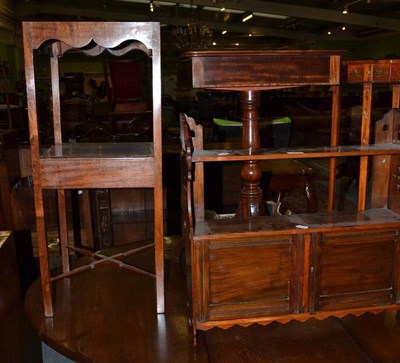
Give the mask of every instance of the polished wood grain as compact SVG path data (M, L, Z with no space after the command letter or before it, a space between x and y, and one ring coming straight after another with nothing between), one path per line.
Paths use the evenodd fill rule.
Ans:
M305 362L315 363L320 362L367 363L371 363L370 358L355 344L337 319L330 318L323 321L313 320L304 323L296 322L291 322L284 325L275 322L267 327L253 326L247 328L239 327L234 327L228 330L214 329L206 333L206 340L211 362L252 362L261 363L268 362L281 363L292 362L296 363Z
M350 84L360 84L365 82L372 83L388 84L391 83L398 83L400 79L400 61L397 59L379 59L377 60L351 60L343 62L341 75L344 82Z
M106 363L135 362L208 362L205 345L193 346L188 324L185 293L185 279L179 263L166 263L167 270L166 299L167 303L165 314L157 314L157 304L154 279L137 275L111 265L106 266L69 278L57 281L54 286L55 308L53 318L45 318L39 280L34 283L28 292L25 303L27 315L35 330L43 341L57 351L69 358L78 362L102 362ZM154 270L154 251L149 249L129 258L129 262L149 270ZM102 253L110 255L137 247L144 243L138 243L133 246L125 246L102 251ZM175 242L167 239L165 242L167 258L171 253ZM84 265L87 261L77 260L75 266Z
M341 320L341 324L356 343L362 349L372 362L396 362L400 360L400 353L397 349L399 342L398 337L400 333L400 326L398 316L395 312L387 312L383 314L374 315L368 314L356 318L352 316L345 317Z
M178 75L182 76L178 80L178 86L185 87L238 90L255 89L273 89L287 87L303 86L308 84L329 85L339 83L340 57L344 51L314 50L280 50L276 51L272 50L201 50L185 52L182 56L182 63Z
M275 234L279 231L280 234L292 234L305 232L309 233L331 231L333 228L355 230L372 228L378 228L384 224L389 227L395 227L399 225L400 221L400 214L385 208L380 209L370 209L362 212L350 211L320 212L308 214L293 214L289 216L260 217L256 217L249 219L232 218L216 219L207 219L203 221L196 221L196 228L193 236L200 239L207 240L219 237L225 237L231 235L238 235L242 234L250 236L256 231L261 235L271 235Z
M393 134L393 130L397 129L398 125L398 116L393 117L399 107L400 97L398 84L400 65L398 60L388 59L382 60L351 60L343 62L341 67L342 83L357 84L362 87L362 93L363 97L362 106L360 141L361 146L367 146L371 143L372 125L373 92L376 84L382 87L391 88L392 96L392 109L390 113L391 121L384 120L379 123L376 132L381 131L376 136L376 143L386 143L388 145L398 142L399 136ZM388 174L394 174L398 161L398 157L392 157L389 153L386 158L375 157L375 166L371 172L377 176L373 179L373 189L374 191L373 202L380 198L380 204L387 195L389 181ZM358 205L359 210L365 210L367 203L368 163L368 158L362 155L360 159ZM383 185L384 181L385 177L387 184ZM392 198L389 196L389 205ZM396 199L396 193L394 193L394 199ZM386 125L383 129L382 124Z
M153 188L155 185L156 173L154 163L154 158L136 158L132 157L116 159L102 158L98 159L81 157L79 160L63 159L49 159L43 160L40 164L40 172L42 175L42 184L43 188L52 189L58 189L63 188L67 189L88 188ZM104 177L96 179L92 176L100 176ZM141 173L136 172L140 169Z
M31 286L25 301L25 309L36 334L54 349L77 362L96 362L100 363L125 362L145 363L154 362L211 363L286 362L302 363L371 362L392 363L400 360L400 326L396 319L396 314L391 312L376 315L366 314L358 317L348 316L341 319L329 318L322 320L312 319L304 322L272 323L268 326L252 325L245 328L237 326L226 330L215 328L198 334L197 346L193 346L191 332L186 325L189 317L185 299L186 293L184 267L174 259L170 260L179 236L166 240L166 310L164 315L155 315L154 280L141 279L111 266L72 278L69 285L61 281L57 282L56 307L54 318L44 317L40 285L39 280ZM10 363L33 363L39 361L34 347L37 342L27 331L20 306L16 305L15 309L0 321L0 331L4 339L0 339L0 361ZM143 266L152 267L154 254L150 250L136 257ZM143 296L143 300L137 297L137 290Z
M54 278L49 270L49 262L43 193L44 189L57 189L59 209L60 242L63 265L63 276L68 276L71 250L76 252L75 246L68 239L65 193L65 189L98 188L152 188L154 197L154 224L155 268L157 312L161 314L164 310L163 223L162 153L161 112L161 68L160 23L151 22L23 22L23 38L31 155L39 255L45 313L49 317L53 315L52 292L51 280ZM59 75L59 59L72 49L88 56L98 56L105 52L115 56L127 55L132 50L142 51L151 61L152 78L151 82L152 102L151 110L153 123L152 144L82 144L66 145L62 143L62 128L61 119ZM51 75L52 111L54 145L43 152L39 137L39 122L37 113L35 60L38 52L46 54L50 60Z
M245 218L239 213L234 218L210 219L200 218L194 211L204 209L204 189L202 169L197 170L197 165L205 161L199 157L198 163L193 156L196 151L214 153L219 151L196 149L201 128L183 114L181 120L182 164L183 173L182 182L188 195L183 198L186 204L185 223L190 227L185 235L188 278L189 303L194 338L198 330L208 330L216 327L229 328L238 325L246 327L252 324L268 325L276 321L286 323L292 320L305 321L312 318L325 319L332 316L341 317L351 314L358 315L368 312L378 313L387 310L399 310L400 273L398 236L400 229L400 215L394 210L384 208L364 209L361 204L358 211L331 211L283 216L261 216ZM391 154L395 143L389 143L386 153ZM375 175L383 180L388 180L387 175ZM227 158L227 152L223 151L221 156ZM325 157L332 157L328 150ZM365 173L368 165L363 165Z
M194 150L193 155L193 161L197 162L228 161L240 161L253 159L256 160L279 159L295 159L318 158L336 157L357 156L365 155L369 156L376 155L394 155L400 153L400 144L371 144L367 146L351 145L336 146L334 147L298 148L276 149L269 149L261 148L255 151L251 151L244 149L218 149Z
M373 164L380 167L373 168L372 172L373 188L371 203L372 207L384 207L393 198L388 198L391 193L395 202L390 204L390 208L397 209L397 184L396 180L392 182L396 177L396 170L391 171L393 167L400 164L399 155L378 155L373 157ZM385 114L382 119L375 122L375 126L374 139L377 144L383 144L390 143L394 140L396 140L397 125L399 124L399 110L395 108ZM392 187L393 191L389 191Z

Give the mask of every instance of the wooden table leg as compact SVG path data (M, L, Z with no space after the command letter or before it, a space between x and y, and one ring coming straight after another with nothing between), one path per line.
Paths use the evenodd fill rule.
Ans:
M266 214L263 203L262 191L259 185L262 175L261 167L259 161L244 161L241 172L242 182L241 199L235 216L247 218ZM247 90L241 92L241 100L243 127L242 134L242 148L252 150L256 150L260 148L260 141L258 119L258 112L260 104L260 91Z

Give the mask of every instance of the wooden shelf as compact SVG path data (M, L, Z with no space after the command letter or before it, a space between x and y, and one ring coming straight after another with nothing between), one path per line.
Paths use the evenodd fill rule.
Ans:
M42 186L46 188L63 188L67 189L76 188L127 188L131 187L142 188L154 186L154 159L153 143L67 143L53 146L46 150L42 150L40 162Z
M109 143L65 143L54 145L47 149L41 150L41 158L87 158L130 158L153 157L154 153L153 143L149 142L137 142L133 143L123 142L113 143L107 142Z
M321 158L355 156L391 155L400 154L400 144L374 144L367 146L351 145L330 147L310 148L296 148L274 149L259 149L255 150L239 149L232 150L228 149L194 150L192 160L195 162L213 162L257 160L280 159L296 159Z
M348 228L354 230L360 227L382 227L382 223L387 228L398 228L400 223L400 214L389 209L382 208L364 210L362 211L342 211L320 212L309 214L295 214L288 216L270 216L254 217L249 219L233 218L197 221L194 238L203 240L214 239L228 236L233 237L237 234L242 237L248 234L253 237L256 231L258 236L263 236L279 234L310 233L329 231L336 229L344 229Z

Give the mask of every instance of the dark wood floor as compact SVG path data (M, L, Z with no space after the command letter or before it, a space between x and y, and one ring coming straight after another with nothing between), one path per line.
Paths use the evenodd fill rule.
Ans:
M395 312L376 315L368 314L358 317L351 316L341 319L331 318L321 321L314 319L304 322L291 322L285 325L273 323L268 326L233 327L227 330L215 329L200 333L198 345L194 348L187 323L185 279L181 266L173 259L169 258L173 249L171 244L167 244L167 277L166 312L163 316L155 314L154 284L152 280L110 267L100 268L71 279L71 286L64 284L56 289L56 303L62 301L56 310L54 319L43 319L39 284L34 285L27 294L27 312L36 331L52 345L60 349L71 358L77 360L109 363L116 362L160 363L165 362L177 363L204 362L220 363L259 362L283 363L294 362L354 363L361 362L400 363L400 325L396 320ZM29 328L23 315L22 305L18 305L0 321L0 362L11 363L39 363L40 342ZM143 266L151 266L151 253L144 256ZM80 289L75 283L85 284L85 280L93 285L87 289ZM77 293L71 293L73 287ZM119 282L128 283L123 286Z

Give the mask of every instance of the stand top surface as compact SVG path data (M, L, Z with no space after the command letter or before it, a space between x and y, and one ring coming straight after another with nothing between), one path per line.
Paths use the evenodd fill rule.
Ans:
M154 156L153 143L149 142L136 142L132 143L126 142L118 142L114 143L110 142L106 142L102 143L69 143L57 144L49 148L42 151L42 158L55 158L59 157L68 158L82 158L87 157L96 158L107 158L146 157L150 157Z
M183 53L178 68L178 86L184 88L199 88L229 90L264 90L291 87L297 87L311 85L338 85L340 76L340 60L344 52L340 51L311 51L295 50L275 51L253 50L226 50L214 51L206 50L204 51L192 51Z
M343 56L346 52L342 50L269 50L249 49L247 50L206 50L188 51L183 53L181 57L183 59L187 58L200 57L239 57L248 56L259 57L259 56L266 57L286 57L290 56L295 57L328 57L334 55L338 55Z

